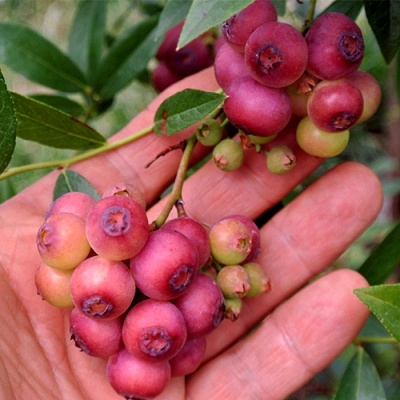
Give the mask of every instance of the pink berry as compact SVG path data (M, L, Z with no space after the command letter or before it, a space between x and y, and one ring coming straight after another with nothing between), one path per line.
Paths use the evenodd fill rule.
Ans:
M197 272L199 267L197 250L192 242L187 237L180 233L169 229L161 229L150 233L146 244L140 253L131 259L130 264L131 271L137 286L146 296L156 300L169 300L177 297L187 290Z
M121 317L108 320L94 319L87 316L80 312L78 309L74 308L71 312L70 319L70 329L71 339L74 340L76 347L80 348L85 353L91 356L96 357L107 358L120 350L123 344L122 339L122 319Z
M81 192L74 191L65 193L56 199L50 206L46 214L46 218L52 214L64 212L75 214L83 219L85 219L91 207L95 204L96 200L88 194Z
M62 308L73 307L73 302L70 293L70 280L74 269L67 270L63 270L52 268L41 262L36 269L35 274L35 283L38 294L51 305Z
M141 359L129 353L126 349L122 349L117 353L111 356L107 364L106 372L109 383L118 394L128 400L142 400L154 398L162 393L165 389L170 381L171 375L171 369L168 361L153 362Z
M208 334L220 325L224 317L224 312L225 308L223 295L220 289L214 280L205 274L199 273L196 277L188 290L183 294L172 301L181 312L184 318L186 325L188 338L199 337Z
M86 232L89 243L95 252L102 257L112 260L125 260L134 256L142 249L146 242L149 233L147 216L145 210L138 202L127 196L107 196L99 200L92 208L87 216L86 225Z
M200 337L191 339L186 341L184 346L176 356L169 360L172 376L185 376L190 374L196 371L200 365L204 357L206 349L206 339L205 335Z
M70 291L75 305L81 312L90 317L96 318L109 319L115 318L123 314L129 307L134 297L136 289L134 281L128 267L122 261L111 261L98 256L93 256L82 262L75 270L71 278L70 285Z
M209 240L208 231L200 222L192 218L188 217L182 217L178 218L175 218L168 221L160 228L163 229L168 229L176 231L182 234L191 240L197 250L199 258L199 266L201 267L205 265L208 261L210 257L210 244Z
M149 299L136 304L127 314L124 321L122 333L123 339L126 349L137 357L152 361L168 360L176 355L181 349L186 341L187 331L184 319L181 313L177 307L168 301L160 301Z
M58 213L49 216L39 228L36 238L37 247L43 262L51 267L66 270L74 268L88 256L91 249L86 237L84 220L76 215L71 213Z

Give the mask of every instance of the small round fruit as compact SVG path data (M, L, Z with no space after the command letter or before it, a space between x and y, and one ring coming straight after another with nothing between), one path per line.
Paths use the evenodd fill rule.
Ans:
M230 85L233 80L238 77L250 74L245 64L243 55L234 50L228 43L224 43L221 47L216 54L214 62L214 71L215 77L220 87L226 92L227 92Z
M129 353L126 349L122 349L117 353L111 356L108 361L106 371L106 375L110 384L117 393L126 399L148 399L153 398L161 394L165 389L170 381L171 375L171 369L168 361L151 362L146 360L141 359Z
M221 124L217 121L213 119L209 119L205 121L197 128L196 135L198 141L205 146L214 146L221 140L222 136L222 129Z
M240 214L235 214L229 215L222 219L235 219L239 221L245 225L249 229L251 237L251 249L249 253L244 262L248 262L253 260L257 258L260 251L261 243L261 238L260 231L258 227L254 221L248 217Z
M242 265L246 271L249 277L250 285L250 289L246 296L247 297L255 297L268 291L271 287L270 282L264 270L260 264L256 262L252 261Z
M314 156L325 158L327 158L339 155L347 147L350 136L350 131L345 131L336 133L326 132L316 127L312 122L309 117L304 117L299 123L296 132L296 140L300 147L307 153Z
M231 123L246 133L264 137L274 135L281 131L289 122L292 114L291 104L289 96L285 90L280 88L273 88L263 85L247 75L234 79L229 87L228 96L224 102L224 112Z
M239 264L245 260L251 252L252 243L251 232L244 223L235 218L224 218L215 223L212 227L209 234L211 248L211 252L214 258L219 262L226 265L232 265Z
M340 79L332 81L322 81L318 83L309 97L307 104L307 113L313 123L319 128L327 132L341 132L349 129L357 123L363 111L363 97L359 89L353 83L346 79Z
M221 140L213 149L212 157L214 164L220 169L228 172L236 170L242 166L244 159L244 152L239 142L237 142L230 138Z
M63 270L52 268L41 262L36 269L35 274L35 283L37 292L42 298L44 300L55 307L64 308L73 307L73 302L70 293L70 280L74 270Z
M305 37L308 48L308 58L307 71L318 78L326 80L334 80L339 79L358 69L362 61L364 54L364 42L362 32L356 23L349 17L344 14L337 12L328 12L315 19Z
M145 210L138 202L127 196L108 196L100 199L92 208L88 214L86 221L86 234L89 242L93 250L99 255L110 260L126 260L134 256L142 249L146 242L149 232L147 216Z
M91 196L87 194L82 192L75 191L65 193L56 199L50 206L46 214L46 218L53 214L64 212L75 214L83 219L85 219L91 207L95 204L96 200Z
M223 293L225 298L232 298L236 297L241 298L246 296L250 289L250 282L249 277L245 269L240 265L230 265L222 268L219 272L217 276L217 283Z
M70 290L72 298L76 308L86 315L93 318L106 319L116 318L123 314L130 306L135 295L136 289L135 283L127 266L121 261L111 261L99 256L93 256L82 262L73 272L70 282Z
M280 175L284 174L288 172L294 168L296 164L296 158L292 150L289 146L285 145L276 145L270 149L267 153L267 167L269 171L275 174Z
M208 334L218 327L222 321L224 317L225 306L223 294L214 279L200 272L195 278L187 291L177 298L172 301L178 308L181 312L185 321L187 329L187 338L190 339L197 337L203 336Z
M191 339L186 341L184 346L176 356L169 360L171 368L171 372L172 376L185 376L190 374L196 371L200 365L204 357L206 349L206 339L205 335L200 337Z
M160 301L148 299L138 303L129 311L125 317L122 332L123 341L127 350L136 356L151 361L155 361L168 360L176 355L183 348L187 335L187 331L185 322L183 316L177 307L168 301Z
M140 253L130 260L130 268L136 284L140 291L150 298L157 300L169 300L177 297L187 290L198 271L199 267L199 263L197 251L193 243L185 236L181 233L168 229L160 229L150 233L146 244Z
M353 83L360 91L363 97L363 110L361 116L358 120L357 123L363 122L367 120L375 114L381 102L382 98L382 92L379 83L369 72L358 70L350 74L346 75L345 79L346 79Z
M135 185L123 182L120 182L104 190L102 197L113 196L124 196L129 197L136 201L146 210L146 202L145 197L142 191Z
M204 228L206 227L198 221L192 218L188 217L178 217L180 218L175 218L168 221L162 225L161 229L168 229L176 231L182 234L191 240L197 250L198 255L199 259L199 266L202 267L205 265L210 258L210 245L208 233L208 229Z
M253 31L262 24L269 21L277 21L277 12L273 3L269 0L255 0L255 1L242 10L225 21L222 25L221 29L224 37L231 47L235 49L235 51L242 53L244 52L245 45L248 38Z
M85 233L85 223L83 219L72 213L56 213L48 217L40 227L37 233L36 240L38 251L44 263L51 267L66 270L74 268L88 256L91 249Z
M123 347L122 336L122 317L109 320L103 320L90 318L79 311L79 310L75 308L71 310L70 319L70 330L71 338L75 343L76 347L80 348L85 353L91 356L96 357L107 358L116 353Z
M279 88L288 86L300 78L306 69L308 57L308 50L305 40L299 31L289 24L281 22L267 22L256 29L249 37L246 43L245 50L245 63L252 77L261 83L270 87Z

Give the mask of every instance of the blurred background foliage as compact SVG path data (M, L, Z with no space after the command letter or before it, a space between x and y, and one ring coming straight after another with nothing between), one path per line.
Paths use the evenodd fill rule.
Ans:
M354 7L355 1L347 1L348 11L360 26L363 32L367 50L361 68L373 74L381 85L383 96L381 107L373 118L352 130L352 138L348 147L340 156L328 160L292 193L286 201L295 196L327 170L343 160L357 160L370 166L380 177L385 193L385 202L381 214L373 225L336 261L332 268L347 267L357 269L400 220L400 109L399 105L400 79L399 54L387 65L362 7ZM68 52L68 39L76 9L81 0L0 0L0 21L11 21L33 29L54 43L64 52ZM121 128L150 102L157 94L148 77L153 64L150 60L147 73L142 74L121 90L104 111L90 119L90 125L107 138ZM372 315L360 335L364 347L373 361L381 378L387 400L400 399L400 347ZM126 29L146 17L159 12L166 2L162 0L108 0L106 27L109 41L114 40ZM357 351L357 342L351 346L327 368L308 384L290 397L290 400L320 400L331 399L349 361ZM71 150L54 149L34 142L25 141L17 138L17 145L10 166L62 158L72 154ZM49 89L34 83L2 64L0 59L0 67L9 90L26 95L49 93ZM5 201L45 174L48 170L40 170L19 175L0 182L0 202ZM307 1L286 0L275 0L279 13L279 19L300 27L307 13ZM316 14L320 13L332 4L333 0L318 0ZM399 283L399 271L396 267L387 283Z

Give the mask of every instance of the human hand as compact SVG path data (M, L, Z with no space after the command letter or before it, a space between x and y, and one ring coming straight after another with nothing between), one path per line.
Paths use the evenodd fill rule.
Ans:
M205 361L200 369L187 379L173 378L168 388L158 399L202 400L207 399L283 399L303 385L336 358L358 333L368 316L367 308L352 294L353 289L366 285L366 281L356 272L344 269L329 273L314 281L374 220L381 208L382 196L380 184L373 172L361 164L349 162L334 168L279 212L261 229L262 245L259 261L267 272L272 288L267 294L246 301L240 317L236 322L226 320L208 337ZM0 399L120 400L105 378L105 360L90 357L78 350L69 338L68 310L57 309L41 300L34 285L34 272L39 260L35 242L36 233L51 201L53 187L59 172L53 172L0 206L0 227L1 231L0 260ZM221 172L210 162L186 181L183 191L186 212L191 216L209 224L228 214L240 213L255 218L278 202L320 164L320 160L305 154L296 148L297 166L286 176L271 175L265 167L265 159L254 154L246 157L242 168L231 173ZM86 177L99 192L119 181L133 182L143 191L150 206L148 213L150 222L156 218L164 202L156 200L174 177L180 154L173 152L158 160L149 168L143 168L156 154L180 140L182 134L168 138L150 135L130 145L71 167ZM158 98L115 137L125 136L151 124L154 113L161 100L175 91L188 87L211 91L217 89L212 68L178 83ZM293 136L278 137L281 142L294 144ZM207 150L199 147L194 154L194 161ZM258 324L258 328L247 335Z

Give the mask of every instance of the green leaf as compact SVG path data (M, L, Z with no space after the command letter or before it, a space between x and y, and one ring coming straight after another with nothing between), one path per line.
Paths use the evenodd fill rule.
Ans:
M278 15L281 16L283 16L286 12L286 1L278 0L272 0L272 2L274 5Z
M373 362L363 348L359 347L353 357L350 361L343 375L334 398L334 400L386 400L386 396L377 370Z
M203 33L221 23L253 2L253 0L232 0L228 1L224 0L216 0L212 1L206 0L193 0L192 4L184 24L178 44L178 48L181 48Z
M107 1L81 0L78 4L75 16L70 29L68 45L68 52L70 56L86 75L88 82L92 82L96 74L103 52L106 34L105 30L106 24L106 17Z
M357 271L367 279L370 285L375 285L383 283L392 273L397 266L400 260L400 222L392 229L378 246L374 248L370 255Z
M57 148L74 149L85 149L98 147L106 143L106 139L92 128L71 116L60 111L45 104L13 92L11 92L12 98L14 102L17 115L17 136L23 139L30 140L49 146Z
M109 51L102 60L96 79L95 88L103 99L108 99L112 97L134 79L147 67L148 63L156 52L160 42L155 40L155 28L158 21L158 16L148 18L133 26L114 42Z
M185 18L192 4L192 0L169 0L164 7L160 15L160 17L155 33L155 39L158 40L164 37L166 32Z
M375 35L383 55L388 64L392 61L400 45L400 2L397 0L364 0L364 4L367 18L370 25Z
M56 182L55 187L53 193L53 200L55 200L62 195L66 193L76 191L83 192L91 196L97 200L101 197L88 180L78 173L74 171L66 169L63 169Z
M384 285L380 285L357 289L354 291L357 296L372 312L387 330L396 340L400 342L400 284L388 284Z
M162 134L171 135L180 131L190 126L209 115L212 111L221 106L226 96L222 94L192 89L187 89L173 95L165 100L158 108L155 115L155 133L160 135Z
M16 138L16 115L12 99L7 89L1 70L0 73L0 155L1 153L0 162L0 174L6 168L10 161L15 148Z
M339 12L345 14L354 20L357 18L363 6L363 0L354 0L350 1L346 0L336 0L323 11L322 13L331 12Z
M82 105L64 96L55 95L39 94L29 95L29 97L42 103L44 103L52 107L64 112L77 118L83 115L85 111Z
M6 22L0 22L0 57L1 63L6 65L11 69L32 81L54 89L66 92L84 92L87 85L84 77L82 73L72 60L65 55L59 48L39 34L31 29L17 24Z

